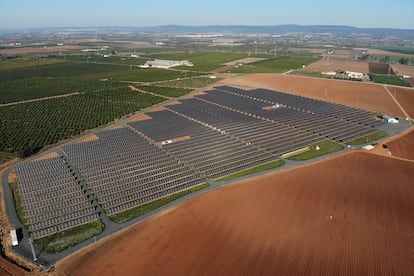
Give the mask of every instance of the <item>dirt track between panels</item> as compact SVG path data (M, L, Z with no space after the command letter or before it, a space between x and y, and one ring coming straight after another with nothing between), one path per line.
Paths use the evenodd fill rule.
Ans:
M271 89L317 99L351 106L364 109L402 117L405 115L387 92L382 85L362 83L358 82L334 80L296 76L291 76L276 74L253 74L240 77L225 79L222 83L238 86L257 87ZM414 89L408 89L411 93L407 93L406 97L410 99L414 99Z
M227 186L188 201L167 212L151 218L65 260L57 265L57 271L78 275L198 275L203 274L218 275L239 274L254 275L414 275L414 186L412 182L414 174L414 163L375 155L363 152L353 152L347 154L294 169L268 174Z

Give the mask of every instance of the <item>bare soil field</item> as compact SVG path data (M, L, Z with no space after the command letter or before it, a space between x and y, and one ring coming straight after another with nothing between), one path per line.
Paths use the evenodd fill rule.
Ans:
M146 120L152 119L150 118L152 117L146 114L140 114L140 115L132 117L132 118L128 120L129 123L136 122Z
M399 75L412 76L410 77L414 78L414 66L398 64L394 64L392 65L391 65L396 74Z
M335 52L331 54L329 54L331 58L337 58L346 59L350 58L351 54L351 51L349 50L335 50ZM327 55L326 53L325 55Z
M363 152L355 152L291 170L268 174L219 189L188 201L164 213L149 219L66 259L57 265L57 271L77 275L241 275L412 275L414 271L413 239L414 235L414 187L412 180L414 173L414 163L375 155Z
M307 66L300 70L309 71L325 72L328 71L345 71L360 72L365 74L369 74L368 63L363 61L356 61L340 59L336 59L330 58L328 62L326 57L320 60Z
M8 275L13 276L27 275L28 273L16 265L12 263L1 257L0 258L0 275L4 275L4 276Z
M79 50L84 48L86 47L80 46L69 45L65 46L61 46L41 47L25 47L9 49L0 50L0 54L14 54L33 53L38 53L55 52L66 51Z
M79 140L74 143L76 144L81 144L87 142L99 140L99 137L97 135L93 134L94 135L90 135ZM57 154L56 152L56 156L58 156Z
M293 94L346 105L387 114L394 114L398 116L404 116L403 113L387 92L382 85L355 82L296 76L291 76L276 74L253 74L244 76L226 79L220 83L229 84L237 86L256 87L271 89Z
M394 97L400 104L408 114L412 118L414 118L414 89L412 88L407 88L392 86L387 86L388 90L391 92Z
M387 143L389 149L393 156L396 156L402 158L409 159L414 161L414 129L406 135L397 139Z

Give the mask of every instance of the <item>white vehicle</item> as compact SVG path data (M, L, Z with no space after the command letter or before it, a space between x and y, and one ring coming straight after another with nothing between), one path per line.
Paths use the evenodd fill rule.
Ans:
M10 234L12 242L12 246L17 246L18 244L17 234L15 229L14 229L10 231Z

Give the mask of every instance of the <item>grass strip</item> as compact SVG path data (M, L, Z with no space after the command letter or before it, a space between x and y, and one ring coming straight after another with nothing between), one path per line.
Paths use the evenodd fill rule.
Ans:
M287 158L288 160L299 161L307 160L315 158L324 155L342 150L344 147L341 145L332 141L330 141L326 140L309 146L310 150ZM316 148L318 147L319 149Z
M273 162L262 165L252 168L221 178L216 181L218 181L224 182L222 181L227 181L235 179L252 174L253 174L264 171L273 169L279 167L283 166L286 163L282 160L278 160L278 161Z
M200 185L194 187L171 195L137 207L128 210L108 217L113 221L117 223L123 223L128 221L132 219L143 215L165 205L179 198L195 192L203 189L209 186L209 183L204 184Z
M57 253L91 238L99 234L104 230L105 226L100 219L92 222L75 227L52 235L35 240L36 245L38 245L44 251L48 253Z
M384 131L378 131L372 134L356 139L346 143L348 145L359 145L371 142L381 138L384 137L388 136L388 133Z

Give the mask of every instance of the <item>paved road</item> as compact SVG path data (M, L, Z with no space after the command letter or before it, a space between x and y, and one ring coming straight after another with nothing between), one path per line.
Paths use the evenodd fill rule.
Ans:
M101 212L101 219L106 226L105 230L94 238L85 241L58 254L48 254L42 251L42 249L35 246L35 251L38 259L36 263L45 267L49 267L58 261L93 243L118 232L144 220L160 212L203 194L217 189L223 186L242 180L254 177L268 173L270 171L265 171L226 182L218 182L208 181L209 187L197 192L187 195L142 216L125 223L119 224L113 222L108 218L104 212ZM5 170L3 176L2 183L4 191L6 203L6 210L11 222L15 228L23 228L17 216L8 183L8 175L14 167L10 167ZM331 156L337 155L360 148L361 146L356 147L348 147L341 151L310 160L306 161L295 161L285 160L285 166L272 170L272 172L300 166L309 163L324 159ZM411 127L413 122L409 121L401 120L400 124L387 124L380 127L391 135L380 140L388 139L390 136L394 136ZM28 241L28 233L24 228L23 233L24 237L18 246L14 247L13 250L32 262L33 260L32 255ZM62 153L58 147L44 153L45 154L55 151ZM36 156L28 159L30 160L39 157ZM125 125L122 120L121 124Z

